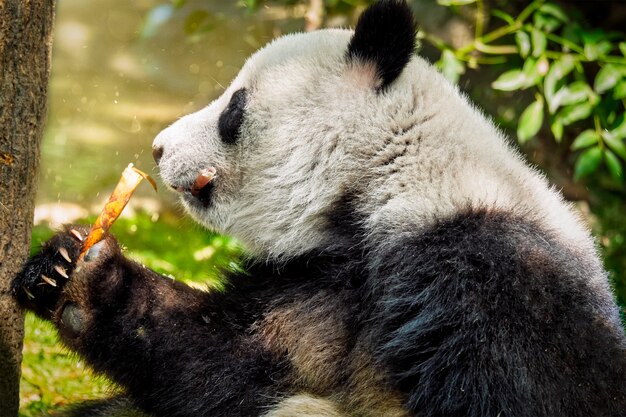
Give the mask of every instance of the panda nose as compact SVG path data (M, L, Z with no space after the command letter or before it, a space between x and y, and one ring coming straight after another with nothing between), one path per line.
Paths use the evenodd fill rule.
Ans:
M158 165L160 160L161 160L164 151L162 146L154 146L152 152L153 157L157 165Z

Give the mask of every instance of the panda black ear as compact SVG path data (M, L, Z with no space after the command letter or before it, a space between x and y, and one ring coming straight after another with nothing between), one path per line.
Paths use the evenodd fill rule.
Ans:
M380 83L377 87L382 90L397 78L408 62L415 48L416 24L411 10L404 0L379 0L363 12L359 19L353 36L348 47L347 56L349 61L357 60L363 63L375 65L376 71Z

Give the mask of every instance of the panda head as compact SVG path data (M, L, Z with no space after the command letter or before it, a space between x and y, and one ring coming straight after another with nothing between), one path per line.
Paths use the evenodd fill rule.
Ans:
M378 2L363 13L354 32L346 30L326 30L285 36L274 41L250 57L232 83L220 97L198 112L185 116L159 134L153 144L153 152L164 182L179 193L184 207L200 223L212 229L237 236L254 254L275 258L295 256L317 248L338 243L330 224L341 222L343 202L369 175L359 168L368 157L366 150L371 148L372 130L382 129L379 120L394 117L386 113L401 94L396 86L412 56L415 44L415 26L410 10L404 1L388 0Z

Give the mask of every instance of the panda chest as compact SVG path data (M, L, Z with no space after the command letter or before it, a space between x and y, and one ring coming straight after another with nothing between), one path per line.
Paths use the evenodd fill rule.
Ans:
M255 327L256 335L267 350L277 357L288 362L291 368L285 384L295 393L304 392L331 400L340 409L344 410L345 415L403 417L408 415L402 407L402 397L389 383L384 369L375 364L375 360L360 340L360 326L354 324L354 307L343 297L334 293L322 291L317 294L285 303L271 309Z
M350 355L349 346L352 336L346 327L345 312L346 308L328 294L321 293L314 296L295 300L271 309L257 326L257 334L265 348L274 355L287 359L292 369L290 378L292 383L309 389L326 390L340 382L345 364Z

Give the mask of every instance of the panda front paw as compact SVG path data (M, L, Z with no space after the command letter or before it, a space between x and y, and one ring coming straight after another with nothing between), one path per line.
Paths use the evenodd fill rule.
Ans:
M75 271L83 240L87 234L88 228L81 226L67 226L65 230L55 235L42 246L40 252L30 258L12 282L12 290L15 297L22 306L32 310L46 318L50 318L58 302L61 293Z

